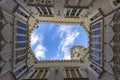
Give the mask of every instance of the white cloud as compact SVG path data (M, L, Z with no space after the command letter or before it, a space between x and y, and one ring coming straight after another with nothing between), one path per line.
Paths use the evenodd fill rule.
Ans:
M70 33L72 26L60 25L58 30L57 30L57 34L59 34L61 39L64 36L65 33ZM60 34L59 33L60 33Z
M31 39L31 46L34 46L39 40L39 43L42 43L43 39L43 35L41 34L37 34L35 31L33 34L32 32Z
M40 45L37 45L36 49L35 47L35 55L39 60L40 58L43 59L45 58L45 54L46 48L42 45L38 44Z
M44 59L45 58L45 51L46 51L46 48L43 46L43 35L42 34L38 34L37 32L34 31L34 33L32 33L32 35L31 35L31 47L34 47L34 53L36 57L40 60L40 59ZM35 45L36 43L37 45ZM35 46L34 45L35 45Z
M66 46L67 46L74 43L74 41L77 37L79 34L79 32L70 32L72 33L67 33L65 39L63 40L61 45Z
M60 58L61 57L60 53L64 53L63 54L64 59L71 59L69 46L73 44L75 40L78 36L79 34L80 36L80 32L74 31L72 31L72 27L66 26L60 26L59 30L57 31L60 33L58 33L62 39L62 40L58 48L58 52L56 58ZM64 35L65 34L67 35Z
M71 55L69 54L65 54L64 57L65 60L70 60L71 59Z
M32 33L31 38L31 46L35 45L37 42L39 38L38 35L37 35L34 33Z
M66 34L66 35L65 39L61 42L60 47L62 51L64 54L64 59L70 59L70 53L69 46L72 45L79 34L78 32L73 32Z

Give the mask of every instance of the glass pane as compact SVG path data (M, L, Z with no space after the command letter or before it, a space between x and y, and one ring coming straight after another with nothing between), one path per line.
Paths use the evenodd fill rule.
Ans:
M17 36L17 41L26 41L26 37L24 36Z
M92 35L99 35L100 33L100 29L98 30L96 30L92 32Z
M101 27L99 22L98 24L96 24L92 26L92 30L96 29Z
M19 28L17 28L17 33L22 34L26 34L26 30Z
M92 60L94 60L95 62L99 62L100 61L99 57L93 56L94 55L91 56Z
M100 57L100 52L95 50L92 50L92 54L97 56Z
M22 23L23 22L18 21L18 26L26 29L26 24Z
M26 43L16 43L16 47L18 48L27 46L26 45Z
M92 47L98 49L100 49L101 45L99 44L92 44Z
M101 40L101 38L99 37L93 37L92 40L92 42L100 42Z

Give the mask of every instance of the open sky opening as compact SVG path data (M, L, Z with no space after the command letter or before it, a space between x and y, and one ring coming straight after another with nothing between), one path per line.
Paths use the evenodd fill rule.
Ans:
M38 60L67 60L71 59L71 58L70 54L71 56L70 49L74 46L85 46L83 47L88 48L88 35L84 28L80 25L79 24L77 25L60 25L52 23L47 23L41 22L37 25L39 26L32 32L31 36L31 40L30 45L31 43L31 48L35 55Z

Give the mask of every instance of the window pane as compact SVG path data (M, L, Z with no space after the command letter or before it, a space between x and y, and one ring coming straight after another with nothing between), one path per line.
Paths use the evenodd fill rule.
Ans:
M102 71L100 69L93 65L90 65L92 69L98 73L99 75Z
M17 41L26 41L26 37L24 36L17 36Z
M19 48L27 46L26 45L26 43L16 43L16 48Z
M18 21L18 27L21 27L26 29L26 24L22 23L23 22Z
M16 51L16 56L22 55L25 54L26 50L24 49L22 50Z
M93 37L92 40L92 42L100 42L101 40L101 38L99 37Z
M94 60L95 62L99 62L100 61L99 57L93 56L94 55L91 56L92 60Z
M99 44L92 44L92 47L98 49L100 49L101 45Z
M25 17L26 18L28 18L28 16L19 9L18 8L17 13Z
M71 15L75 15L75 14L77 10L77 8L73 8L73 11L72 9Z
M99 23L97 24L96 24L92 26L92 30L95 29L100 28L100 23Z
M98 30L92 31L92 35L99 35L100 33L100 29Z
M20 29L22 28L17 28L17 33L22 34L26 34L26 30Z
M27 66L24 66L18 70L14 73L15 75L16 76L22 72L26 67Z
M100 52L95 50L92 50L92 54L98 56L99 57L100 56Z
M23 56L16 59L16 64L24 60L25 60L26 56L26 55Z

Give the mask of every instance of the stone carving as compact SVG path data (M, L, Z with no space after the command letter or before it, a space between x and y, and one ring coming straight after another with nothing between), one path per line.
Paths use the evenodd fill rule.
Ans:
M8 22L4 16L3 12L2 11L0 7L0 51L1 51L3 47L4 47L7 42L4 37L1 31L3 30L4 26L8 24Z
M5 41L4 37L3 37L1 32L3 28L2 20L3 18L3 14L1 8L0 10L0 22L1 20L0 25L0 51L1 51L5 43Z
M2 70L4 67L7 61L4 60L0 54L0 72L1 74Z
M112 29L114 33L113 37L111 41L108 43L110 44L112 48L114 53L113 62L114 64L112 68L113 68L114 75L116 79L119 79L120 77L120 10L116 11L116 12L113 18L112 22L114 23L112 27Z
M117 79L120 78L120 68L116 66L114 66L113 69L114 74Z
M3 48L7 42L4 38L4 37L1 31L2 31L5 25L8 24L7 20L5 18L1 8L0 9L0 52L1 52ZM6 62L0 53L0 74L2 71L2 70L4 67L7 61ZM5 22L5 24L2 23Z

